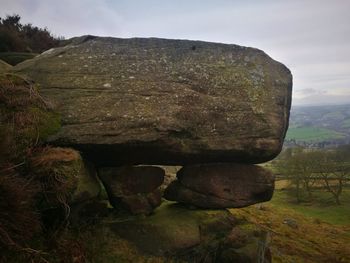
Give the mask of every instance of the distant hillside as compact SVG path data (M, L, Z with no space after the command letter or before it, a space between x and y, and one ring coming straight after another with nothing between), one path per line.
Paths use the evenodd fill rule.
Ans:
M298 106L292 108L291 113L289 130L288 130L285 142L285 146L292 146L297 145L315 147L325 147L341 145L350 143L350 104L348 105L316 106L310 106L306 107Z

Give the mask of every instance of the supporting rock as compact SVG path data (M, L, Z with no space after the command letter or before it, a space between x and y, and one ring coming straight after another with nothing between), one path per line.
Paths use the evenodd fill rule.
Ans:
M233 208L249 206L256 203L268 201L272 198L274 187L274 176L267 170L259 166L252 165L228 163L222 164L202 164L183 167L177 174L177 180L173 181L165 191L164 196L166 199L192 205L203 208Z
M260 244L264 244L265 232L253 225L245 221L240 221L227 210L191 210L179 204L175 204L170 202L164 202L161 206L155 210L153 215L141 219L112 222L107 223L112 231L122 238L127 240L136 246L139 250L147 255L164 256L171 262L240 262L244 263L257 262L257 259L262 256L262 262L272 262L268 256L269 252L269 248L264 246L264 251L261 251Z
M159 167L147 166L127 166L129 167L111 168L101 168L99 171L99 176L104 185L108 195L110 202L114 207L118 207L122 206L134 214L149 214L153 211L155 207L159 206L161 202L161 194L159 188L159 186L163 183L165 171Z

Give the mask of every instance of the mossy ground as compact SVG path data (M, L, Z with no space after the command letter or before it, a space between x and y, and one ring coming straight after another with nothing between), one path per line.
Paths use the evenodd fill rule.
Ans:
M192 246L196 245L200 242L201 234L199 229L201 225L208 225L212 222L216 221L225 214L225 211L214 211L192 210L187 208L182 205L173 202L163 201L163 204L155 210L154 214L143 218L128 219L114 218L115 222L111 221L109 223L112 229L119 235L129 240L132 240L134 244L136 244L141 251L147 252L158 251L161 255L164 252L171 251L173 252L182 248L187 245Z

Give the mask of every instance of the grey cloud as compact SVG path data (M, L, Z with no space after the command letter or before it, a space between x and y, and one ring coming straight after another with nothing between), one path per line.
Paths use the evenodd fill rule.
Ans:
M325 92L307 98L318 103L327 103L330 99L327 95L332 97L332 101L344 102L344 98L348 98L350 93L350 23L350 0L310 0L278 1L272 0L258 1L220 0L216 1L202 0L180 0L176 1L156 0L143 1L129 0L64 0L60 1L48 0L1 0L0 17L7 13L18 13L22 15L24 22L31 22L36 25L48 27L54 34L69 37L86 34L105 35L120 37L132 37L136 36L195 39L218 42L232 43L260 48L273 58L287 65L292 71L294 78L294 96L293 103L307 103L298 95L312 90ZM332 90L342 88L342 96L331 94Z
M326 105L345 104L349 104L350 100L350 94L338 95L332 95L325 93L323 94L318 94L301 98L294 98L293 105L311 105L309 106L316 105Z

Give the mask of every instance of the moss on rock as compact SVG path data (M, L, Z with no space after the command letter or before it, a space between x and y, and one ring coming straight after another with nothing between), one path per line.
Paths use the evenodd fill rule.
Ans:
M38 136L40 140L45 141L48 137L56 132L60 129L61 125L61 118L60 114L55 112L43 110L37 107L33 107L29 109L32 114L36 117L37 121L37 126Z
M135 245L139 250L147 255L163 256L168 260L178 260L186 262L255 262L259 249L259 241L264 238L263 234L258 231L245 230L247 222L239 222L228 210L207 210L189 209L188 207L170 202L164 202L161 206L155 210L153 215L143 218L115 218L114 222L109 219L107 223L112 231L122 238ZM245 258L248 261L238 261Z

